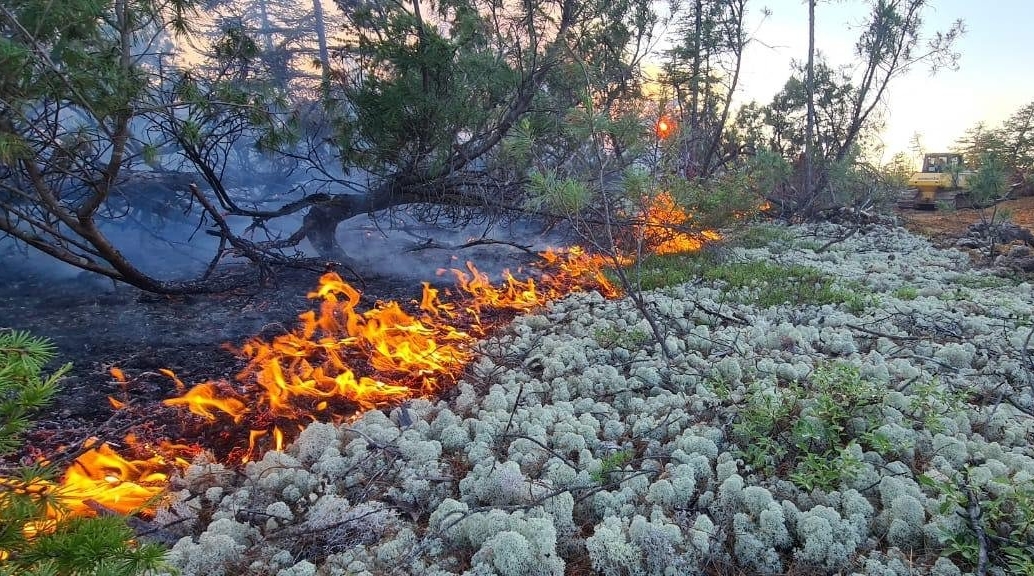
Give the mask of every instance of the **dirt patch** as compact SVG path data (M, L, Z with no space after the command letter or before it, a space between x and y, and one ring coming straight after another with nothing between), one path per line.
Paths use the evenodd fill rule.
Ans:
M965 235L971 225L981 222L981 211L976 209L960 209L956 210L925 211L907 210L899 210L899 216L904 227L911 231L928 237L939 246L952 246L957 239ZM997 205L998 211L1007 210L1012 222L1018 226L1034 231L1034 196L1005 201ZM991 208L986 212L989 216Z

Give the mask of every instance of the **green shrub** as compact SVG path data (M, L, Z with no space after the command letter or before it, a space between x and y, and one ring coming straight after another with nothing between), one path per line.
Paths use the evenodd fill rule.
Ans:
M604 484L611 481L611 475L620 472L622 468L632 460L635 454L630 450L620 450L603 457L600 470L591 473L592 478L596 483Z
M816 369L807 382L794 383L784 388L751 386L733 426L733 437L743 446L739 451L741 459L753 469L772 476L784 469L791 469L790 480L805 490L831 490L857 473L862 464L852 453L852 445L859 444L864 448L884 453L890 449L889 443L876 431L883 421L880 403L886 390L878 384L862 378L857 368L847 364L836 363L824 365ZM863 424L863 431L856 439L848 430L848 425L853 419Z
M1021 280L1016 278L1008 278L1000 276L985 274L970 273L961 275L953 281L954 283L963 287L976 289L1009 287L1019 284Z
M749 249L762 248L770 246L774 244L791 244L794 240L794 233L785 227L771 224L755 224L735 233L732 237L729 238L730 243Z
M629 267L626 271L632 283L643 290L650 290L672 286L688 282L700 277L705 269L712 267L717 264L712 252L705 250L697 252L661 255L651 254ZM612 282L617 282L612 271L608 275Z
M698 252L667 255L651 255L626 270L633 283L645 290L656 289L688 282L701 278L722 284L725 290L747 290L746 294L738 296L740 300L754 303L764 308L784 304L795 306L835 304L842 305L850 312L859 313L874 303L872 294L864 285L857 283L844 287L837 284L834 278L812 267L797 265L786 265L764 261L722 262L718 251L705 249Z
M901 286L893 291L892 295L901 300L911 301L916 299L919 295L918 289L912 286Z
M130 576L160 566L164 552L159 546L133 544L134 534L120 517L76 518L63 515L53 469L45 467L22 467L16 473L0 479L0 576ZM46 378L41 375L44 365L54 357L54 347L47 341L24 332L0 331L0 456L7 456L19 449L22 434L33 424L29 417L37 410L47 405L56 391L58 381L71 367L66 364Z
M637 350L650 341L650 335L642 330L638 329L633 329L629 331L619 330L610 326L608 328L595 330L593 335L595 340L599 343L601 347L606 348L617 346L630 350Z
M857 292L843 289L837 286L833 278L812 267L796 265L784 265L762 261L750 261L721 264L705 271L704 278L724 282L728 289L751 289L749 300L762 307L769 307L784 304L796 306L809 305L843 304L853 311L857 311L859 307L864 308L864 301L860 300Z
M1013 476L996 477L981 487L969 480L968 468L947 479L937 479L925 474L919 477L920 484L931 490L941 501L941 514L955 513L968 521L956 531L947 531L942 535L944 544L941 554L962 561L970 570L978 566L981 545L978 531L985 535L988 566L1005 569L1008 574L1023 576L1034 575L1034 491L1028 479L1020 479Z

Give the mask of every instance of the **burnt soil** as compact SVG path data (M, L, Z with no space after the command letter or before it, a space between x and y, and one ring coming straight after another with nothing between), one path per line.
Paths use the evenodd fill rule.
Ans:
M0 328L22 329L51 340L57 350L52 369L68 361L73 365L51 406L36 417L37 427L28 435L26 450L21 456L26 461L43 454L52 459L57 449L74 449L91 436L118 445L129 430L150 439L167 438L190 441L201 432L199 418L161 405L160 400L179 395L174 381L158 370L171 369L187 387L206 380L231 380L246 363L231 350L256 336L269 340L296 327L298 314L314 308L314 303L305 296L316 287L320 273L297 269L281 269L266 286L255 285L227 293L185 296L157 296L105 280L83 276L55 280L50 274L7 268L0 283ZM407 302L420 296L420 286L408 280L386 277L364 277L362 310L372 306L377 299ZM110 373L112 366L123 370L128 382L120 383ZM109 396L128 404L128 408L116 411L108 400Z

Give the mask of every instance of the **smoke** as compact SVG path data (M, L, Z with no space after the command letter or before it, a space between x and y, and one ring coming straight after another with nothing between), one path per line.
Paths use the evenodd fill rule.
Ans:
M570 240L563 230L545 230L541 223L527 218L492 224L464 224L444 216L435 223L421 222L415 215L422 207L414 205L352 218L339 226L337 238L342 249L362 267L357 272L380 276L391 276L419 281L435 279L441 270L456 269L464 270L466 261L472 262L481 270L497 281L505 270L515 273L532 258L528 251L535 253L569 244ZM481 245L463 246L480 240L488 241Z

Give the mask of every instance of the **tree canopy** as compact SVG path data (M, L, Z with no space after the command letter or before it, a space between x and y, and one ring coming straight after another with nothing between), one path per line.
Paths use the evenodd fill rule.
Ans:
M809 206L848 199L834 190L879 122L879 109L888 83L921 62L950 67L958 56L952 46L962 27L931 35L922 27L923 0L872 0L870 17L857 39L855 67L839 67L820 58L796 70L771 103L734 106L745 48L752 41L745 25L753 5L747 0L696 0L664 9L644 0L603 1L415 0L398 3L339 1L296 5L265 1L207 4L204 14L189 0L79 0L54 6L24 1L7 2L0 10L0 231L69 264L161 293L218 289L228 284L213 280L220 261L243 256L263 271L276 264L316 265L329 259L349 265L352 256L337 242L337 225L347 218L403 205L420 205L422 217L503 218L519 214L589 223L638 218L644 194L674 193L690 210L717 210L714 202L704 202L717 190L736 190L783 201L781 207L804 214ZM110 226L141 216L189 221L219 242L204 275L188 280L154 277L125 255L110 235ZM801 154L817 167L815 183L801 186ZM814 130L806 129L808 103L815 105ZM645 71L658 64L662 74L651 80ZM669 128L660 135L653 129L661 117ZM723 223L704 214L694 222ZM317 254L298 251L306 240Z

